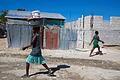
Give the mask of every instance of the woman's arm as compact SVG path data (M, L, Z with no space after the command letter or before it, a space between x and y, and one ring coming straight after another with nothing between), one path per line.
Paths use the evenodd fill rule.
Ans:
M31 44L22 48L22 50L26 50L24 49L31 47L33 45L36 38L36 35L34 35L33 40L32 38Z

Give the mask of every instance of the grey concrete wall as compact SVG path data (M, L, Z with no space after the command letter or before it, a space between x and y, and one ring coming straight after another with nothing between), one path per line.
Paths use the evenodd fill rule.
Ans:
M84 31L85 32L84 35L84 46L87 47L91 39L94 34L94 31L97 30L100 32L100 38L105 41L105 45L120 45L120 40L119 42L120 38L120 17L116 17L114 16L110 17L110 21L105 21L103 20L103 16L93 16L93 28L91 30L91 18L92 16L85 16L83 19L83 15L82 17L75 21L73 21L77 23L74 23L74 28L73 26L72 28L71 24L73 24L73 22L69 22L69 25L67 26L68 28L71 27L71 29L76 29L80 30L79 29L83 31L82 33L80 32L79 32L82 36ZM83 40L78 40L77 48L78 46L82 47L83 46ZM83 28L84 25L84 30ZM82 43L82 46L79 45L81 45ZM65 24L67 24L66 22Z

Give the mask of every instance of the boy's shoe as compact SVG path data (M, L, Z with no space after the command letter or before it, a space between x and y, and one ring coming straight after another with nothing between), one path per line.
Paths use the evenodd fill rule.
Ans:
M101 52L96 52L96 54L95 55L101 54L99 53Z
M100 51L99 54L102 55L103 55L102 51Z
M92 55L89 55L89 57L92 57Z

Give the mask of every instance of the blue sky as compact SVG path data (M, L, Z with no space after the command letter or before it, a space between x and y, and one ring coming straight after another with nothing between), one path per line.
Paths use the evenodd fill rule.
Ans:
M35 10L39 10L43 12L49 12L60 13L68 19L65 21L70 21L75 20L80 17L81 17L82 14L86 16L87 15L91 15L91 14L95 15L99 15L104 17L105 20L109 20L109 17L112 16L120 16L120 0L0 0L0 10L5 10L3 9L11 10L19 8L23 8L30 11Z

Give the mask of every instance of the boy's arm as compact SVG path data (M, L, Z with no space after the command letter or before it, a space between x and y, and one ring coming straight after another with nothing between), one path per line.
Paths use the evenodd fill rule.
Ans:
M93 39L92 39L89 45L91 45L91 44L93 41Z
M98 40L104 44L104 41L100 40L99 36L98 35Z

